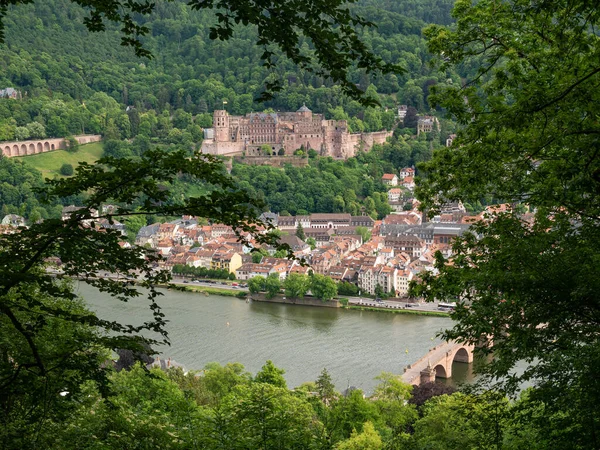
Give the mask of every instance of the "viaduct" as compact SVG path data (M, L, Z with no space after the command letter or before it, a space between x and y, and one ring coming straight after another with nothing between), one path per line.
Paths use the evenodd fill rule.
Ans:
M0 148L4 157L10 157L31 155L61 149L66 149L66 139L62 138L50 138L52 139L31 140L12 142L0 142ZM97 142L101 140L101 135L80 135L74 137L80 144L84 144L93 142Z
M452 375L452 365L454 361L468 363L472 363L474 346L470 345L453 342L445 342L432 348L427 354L414 363L406 367L402 376L402 381L408 384L417 386L429 382L434 382L436 377L443 378L450 378Z

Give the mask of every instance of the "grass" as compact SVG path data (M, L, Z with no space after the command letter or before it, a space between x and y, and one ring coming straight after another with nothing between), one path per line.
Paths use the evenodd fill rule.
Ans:
M444 317L449 317L449 314L445 312L429 311L423 311L407 309L391 309L370 307L358 306L348 306L346 309L358 310L363 311L371 311L392 313L403 314L408 314L429 316Z
M184 291L193 292L202 292L213 295L227 296L232 297L236 297L240 298L245 296L248 292L247 291L226 289L222 289L209 287L191 286L186 286L176 285L182 287Z
M15 158L21 160L28 165L40 171L44 178L64 177L60 173L60 169L63 164L71 164L75 169L82 160L91 164L102 156L104 152L101 142L89 143L91 144L80 145L78 151L74 153L69 152L65 150L58 150L32 155Z

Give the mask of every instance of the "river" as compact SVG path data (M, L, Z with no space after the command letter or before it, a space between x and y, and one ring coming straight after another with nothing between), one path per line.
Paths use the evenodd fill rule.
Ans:
M254 375L269 358L278 367L285 369L285 376L289 386L294 387L306 381L315 381L323 368L327 368L338 390L344 390L349 384L370 393L377 382L373 379L383 371L401 374L405 366L417 360L439 341L435 334L452 324L449 318L359 311L253 302L249 303L235 298L165 290L159 302L169 322L167 328L172 346L159 348L163 356L169 357L191 370L200 370L209 362L240 362ZM150 317L146 299L142 298L123 303L83 283L78 284L79 293L101 318L139 325Z

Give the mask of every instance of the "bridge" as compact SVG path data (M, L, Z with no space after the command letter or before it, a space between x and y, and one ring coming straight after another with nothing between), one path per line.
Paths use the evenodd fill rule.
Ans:
M5 157L10 157L31 155L61 149L66 149L67 146L65 138L48 138L50 139L31 140L12 142L0 142L0 146L1 154ZM81 135L73 137L81 144L93 142L97 142L101 140L101 135Z
M472 363L474 346L450 341L452 342L445 342L432 348L427 354L414 363L406 367L402 376L402 381L408 384L417 386L424 383L435 381L435 377L444 378L451 378L452 374L452 365L454 361L468 363Z

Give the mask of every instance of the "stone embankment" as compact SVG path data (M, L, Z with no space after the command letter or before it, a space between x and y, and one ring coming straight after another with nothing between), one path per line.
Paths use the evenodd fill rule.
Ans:
M341 305L337 299L333 299L326 302L324 302L316 298L310 297L297 298L295 299L287 298L286 296L278 295L270 299L266 298L265 294L251 294L250 298L254 301L263 302L275 303L288 304L308 306L312 306L334 308L339 308Z

